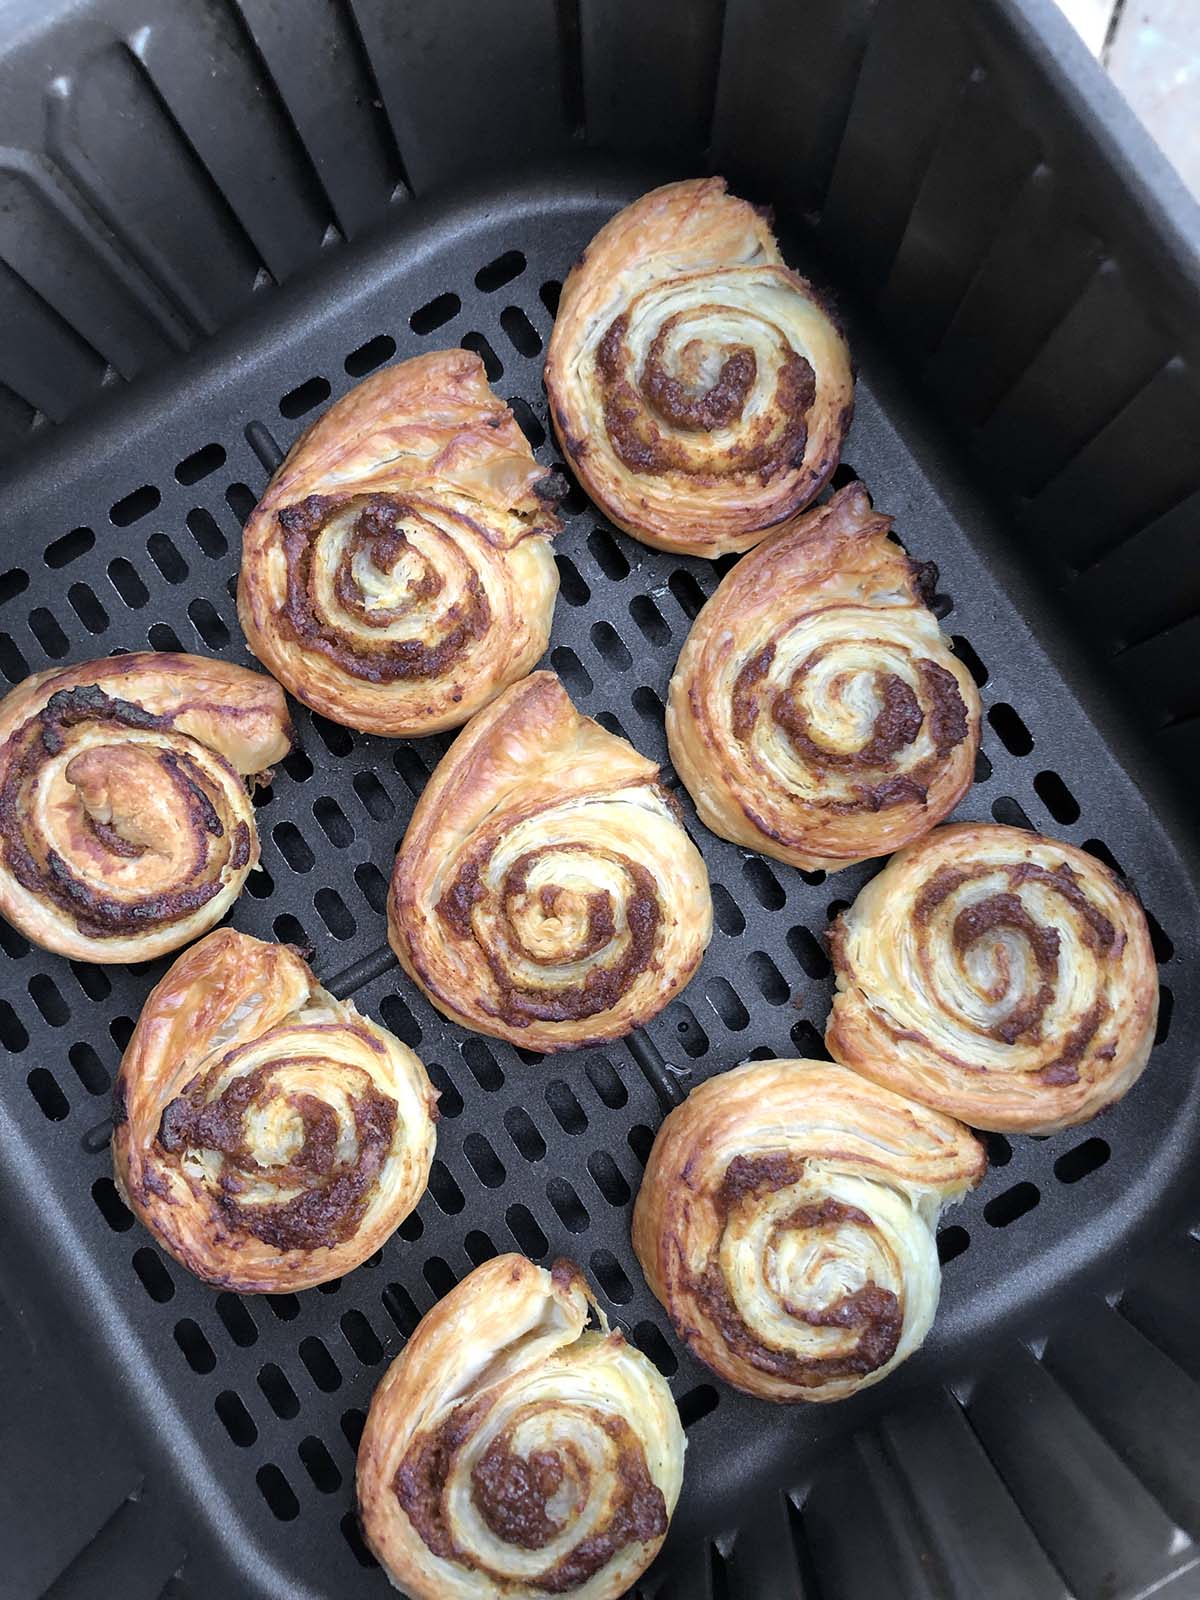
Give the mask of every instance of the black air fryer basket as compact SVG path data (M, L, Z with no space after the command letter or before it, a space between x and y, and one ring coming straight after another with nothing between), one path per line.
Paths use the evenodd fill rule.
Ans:
M822 933L870 872L798 873L708 835L678 791L712 874L717 930L699 976L647 1029L612 1047L543 1059L447 1025L399 972L383 936L385 881L411 809L449 736L402 744L354 734L300 710L300 746L257 800L264 859L230 918L243 931L315 947L317 974L420 1051L443 1098L430 1191L377 1260L316 1292L245 1299L205 1288L159 1251L117 1198L108 1155L111 1079L144 997L167 963L100 969L46 955L0 924L0 1387L0 1596L381 1599L390 1591L355 1531L353 1456L372 1389L425 1310L476 1263L503 1249L580 1261L613 1317L669 1377L689 1433L686 1488L666 1548L638 1592L681 1600L1040 1600L1200 1594L1200 1136L1197 864L1186 802L1200 773L1200 221L1194 206L1047 0L6 0L0 11L0 671L9 684L48 665L148 645L248 660L234 614L240 527L283 452L321 407L384 362L453 343L476 349L546 465L558 463L539 377L560 284L573 258L612 211L659 180L712 170L774 212L787 257L838 299L860 368L858 412L836 483L860 474L914 556L940 564L939 609L985 698L984 751L961 817L1029 824L1087 848L1128 876L1148 908L1163 982L1159 1044L1137 1089L1094 1124L1045 1139L989 1137L989 1177L942 1225L943 1305L927 1346L886 1383L836 1407L774 1408L718 1386L678 1343L632 1258L629 1211L656 1125L692 1084L749 1056L818 1054L832 986ZM573 488L557 548L562 584L549 660L580 707L664 762L663 702L674 657L720 571L618 535Z

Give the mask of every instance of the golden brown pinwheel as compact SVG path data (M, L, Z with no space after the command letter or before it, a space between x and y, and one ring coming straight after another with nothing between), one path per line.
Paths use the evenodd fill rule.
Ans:
M337 1278L374 1254L415 1206L426 1186L435 1146L436 1098L419 1058L386 1030L320 988L306 963L290 948L221 928L182 954L150 994L123 1058L115 1087L113 1153L117 1183L129 1206L174 1257L204 1281L245 1292L290 1292Z
M980 705L973 679L952 653L922 592L929 576L888 535L892 519L873 511L865 487L856 481L749 552L726 577L694 622L671 681L666 726L672 759L705 824L726 839L808 870L834 870L897 849L930 829L956 805L972 781L980 727Z
M874 1084L839 1065L809 1060L770 1060L748 1063L706 1081L666 1118L654 1142L634 1211L633 1244L648 1282L692 1352L724 1380L758 1397L778 1402L838 1400L879 1381L919 1347L932 1324L941 1286L935 1231L940 1210L979 1182L987 1166L983 1148L963 1125Z
M685 1439L669 1388L649 1360L610 1327L577 1266L559 1261L551 1273L512 1253L493 1259L471 1273L426 1315L374 1394L359 1450L357 1488L363 1533L392 1582L415 1600L515 1600L552 1594L580 1600L616 1600L639 1578L662 1544L680 1492Z
M590 496L616 524L650 546L708 557L747 549L813 499L836 466L853 411L853 370L843 335L811 284L785 266L765 214L727 193L724 179L714 177L670 184L645 195L609 221L584 251L564 283L544 374L559 443Z
M360 730L399 738L455 727L528 671L547 646L558 580L550 542L561 525L553 512L551 478L537 463L510 409L490 391L479 356L459 348L424 355L385 369L350 391L304 433L271 481L245 528L238 596L239 618L252 651L296 697L325 716Z
M33 942L65 956L96 963L138 962L175 949L212 927L235 900L260 854L249 787L290 750L292 731L282 691L271 679L233 665L186 654L142 652L42 672L27 679L0 701L0 913Z
M986 823L943 826L896 856L833 924L829 940L838 982L825 1042L835 1058L875 1081L987 1130L1050 1133L1086 1120L1122 1097L1144 1070L1154 1038L1159 998L1155 960L1144 914L1135 898L1108 869L1085 851L1022 829Z
M711 935L711 901L704 863L679 821L674 800L658 781L658 768L624 741L577 712L554 673L539 671L504 693L459 735L419 799L395 863L388 906L389 941L405 969L441 1011L462 1025L544 1053L619 1037L656 1014L691 979Z

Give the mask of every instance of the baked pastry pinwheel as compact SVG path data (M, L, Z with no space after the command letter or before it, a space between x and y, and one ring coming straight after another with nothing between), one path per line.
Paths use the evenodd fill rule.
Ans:
M283 693L270 678L224 662L179 653L141 652L46 671L27 678L0 702L0 913L38 946L94 964L138 962L172 951L214 926L235 900L260 854L249 787L289 751L293 735Z
M691 978L710 939L712 914L707 874L702 859L681 825L673 798L660 784L657 765L575 709L554 673L542 671L514 686L472 720L440 762L414 811L395 863L388 904L389 941L406 971L445 1015L465 1026L544 1053L620 1037L659 1012Z
M295 950L220 928L181 955L148 997L121 1064L114 1091L113 1159L117 1184L126 1202L168 1251L200 1279L243 1292L291 1292L337 1278L372 1256L411 1211L425 1190L434 1151L436 1099L420 1059L389 1032L322 989Z
M515 1600L552 1594L583 1600L616 1600L640 1577L662 1543L681 1488L685 1438L670 1391L654 1365L610 1326L577 1266L560 1260L550 1272L512 1253L476 1268L426 1315L373 1396L358 1452L357 1491L363 1534L393 1583L414 1600Z
M544 373L551 415L560 445L590 496L615 524L651 546L703 557L744 550L811 501L836 467L853 411L853 367L842 333L812 286L785 265L764 213L727 193L724 179L714 177L669 184L642 197L609 221L581 255L563 286Z
M942 820L971 786L979 740L981 704L971 675L955 657L925 599L929 570L915 565L888 535L892 519L873 511L866 488L856 481L769 538L735 565L697 616L670 684L666 731L673 761L705 824L721 836L806 870L832 870L898 849Z
M633 1215L633 1244L648 1282L692 1352L724 1380L749 1393L775 1402L836 1401L881 1380L920 1346L933 1320L941 1284L935 1230L940 1211L980 1181L987 1167L984 1149L962 1124L879 1087L839 1065L809 1059L751 1062L706 1081L665 1119L652 1148Z
M554 478L538 465L510 409L490 391L479 356L459 349L429 353L385 369L351 390L304 433L276 473L245 527L237 603L241 624L252 651L297 698L326 717L362 731L396 737L426 734L457 726L532 667L547 645L558 582L550 541L561 525L553 511Z
M865 1076L986 1130L1047 1134L1087 1120L1122 1097L1144 1070L1154 1040L1158 1003L1157 968L1144 913L1134 896L1107 867L1083 850L1020 828L966 823L942 827L895 856L834 922L828 939L838 981L825 1041L832 1055Z

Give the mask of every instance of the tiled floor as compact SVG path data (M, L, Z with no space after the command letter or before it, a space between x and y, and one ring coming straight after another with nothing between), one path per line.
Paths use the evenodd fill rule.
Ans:
M1200 194L1200 0L1059 0L1060 6L1093 53L1102 60L1117 85L1195 194Z

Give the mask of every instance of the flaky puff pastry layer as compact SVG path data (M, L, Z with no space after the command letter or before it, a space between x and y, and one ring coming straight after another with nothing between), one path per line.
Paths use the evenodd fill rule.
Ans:
M471 721L439 764L415 809L395 863L388 904L389 939L404 968L442 1012L462 1025L544 1053L620 1037L659 1012L690 979L711 936L711 903L705 866L678 819L673 799L658 781L658 766L575 709L554 673L542 671L513 687Z
M349 392L304 433L270 483L245 528L238 594L239 617L252 652L304 703L333 720L363 731L398 737L425 734L457 726L530 669L547 646L558 582L550 541L561 525L539 490L548 482L509 408L490 391L480 357L460 349L430 353L384 369Z
M921 592L926 575L888 535L892 519L873 510L865 487L856 481L778 532L743 558L724 579L693 624L671 680L666 725L672 759L706 826L723 837L806 870L835 870L863 859L892 852L929 830L955 806L972 782L980 727L980 702L971 675L954 656Z
M673 1399L657 1369L609 1325L577 1266L559 1261L551 1273L511 1253L476 1268L426 1315L373 1396L359 1451L357 1481L361 1528L392 1582L414 1600L484 1600L566 1594L577 1600L610 1600L625 1593L653 1559L666 1533L681 1487L685 1440Z
M296 951L221 928L181 956L149 995L122 1061L115 1088L113 1155L117 1184L131 1209L178 1261L207 1282L244 1292L293 1292L343 1275L379 1249L416 1204L425 1189L435 1147L436 1097L420 1059L388 1031L323 990Z
M853 410L853 371L843 336L811 285L784 264L767 219L751 205L728 194L721 177L673 183L641 197L606 224L572 268L563 287L544 372L552 419L561 446L589 494L615 523L650 546L707 557L746 549L813 499L836 466Z
M1156 965L1145 917L1138 902L1109 869L1086 852L1026 830L991 824L943 826L896 856L834 923L829 938L838 983L825 1041L833 1057L876 1081L988 1130L1050 1133L1086 1120L1122 1097L1144 1070L1153 1042L1159 1001Z
M634 1210L633 1244L649 1284L692 1352L722 1378L748 1393L776 1402L836 1401L879 1381L918 1348L932 1323L941 1287L935 1232L939 1212L981 1180L987 1165L983 1148L961 1124L872 1084L842 1066L807 1059L750 1062L706 1081L666 1118L653 1145Z
M68 957L96 963L140 962L173 950L214 926L237 897L260 852L247 780L264 773L291 748L292 731L283 693L273 680L235 665L185 654L143 651L43 672L26 679L0 702L0 913L36 944Z

